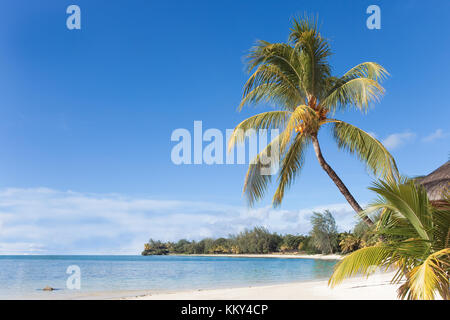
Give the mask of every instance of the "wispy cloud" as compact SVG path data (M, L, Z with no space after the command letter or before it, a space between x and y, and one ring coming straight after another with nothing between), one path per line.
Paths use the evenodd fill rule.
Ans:
M348 230L355 224L354 213L347 204L332 204L298 210L276 210L270 207L251 209L241 206L233 206L215 203L199 202L158 200L142 197L131 197L118 194L91 194L68 191L60 191L44 188L35 189L5 189L0 191L0 254L63 254L105 254L109 253L122 254L137 254L142 248L144 243L150 238L173 241L181 238L196 239L223 236L257 226L266 226L269 230L284 233L306 233L310 230L309 218L312 212L328 209L333 213L341 230Z
M442 129L437 129L437 130L422 139L423 142L432 142L439 139L445 138L449 136L449 133L444 132Z
M391 150L395 149L402 145L403 145L408 142L410 142L414 140L416 136L416 134L411 132L404 132L402 133L397 133L391 134L386 138L382 141L383 145L387 148Z

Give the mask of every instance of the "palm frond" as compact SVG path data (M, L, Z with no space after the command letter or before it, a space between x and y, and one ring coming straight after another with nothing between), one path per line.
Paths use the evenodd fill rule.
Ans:
M276 206L280 205L284 196L285 191L293 182L295 178L299 173L304 163L305 152L310 142L310 140L308 136L300 134L297 134L293 142L288 150L284 156L282 161L281 168L278 178L278 187L273 197L273 205Z
M231 150L235 145L239 143L243 143L245 139L248 135L249 130L254 129L254 130L263 129L270 129L272 128L283 129L288 119L292 112L286 111L270 111L268 112L261 113L246 119L237 125L233 131L229 139L228 145L228 149Z
M294 19L289 38L289 40L294 46L294 50L297 54L300 61L301 71L301 79L305 92L310 96L319 96L327 84L326 80L331 74L331 70L328 59L331 54L331 50L328 41L320 33L317 22L317 18L311 17L312 18L305 17Z
M359 274L368 276L373 273L376 267L389 266L389 258L392 254L393 250L386 246L381 245L377 246L363 248L356 251L347 256L337 264L332 275L329 280L328 284L332 287L336 286L346 278L355 276Z
M398 171L395 160L388 150L384 147L382 143L368 133L354 126L339 120L335 120L333 128L334 137L338 144L338 147L358 156L375 175L382 178L393 178L398 176Z
M374 183L369 189L375 192L380 196L381 200L385 205L385 207L395 212L397 219L401 219L416 231L416 237L428 241L432 240L433 227L429 201L425 190L422 186L418 186L412 181L407 181L402 183L398 183L394 180L389 181L379 181ZM396 224L393 228L398 228L402 225ZM368 205L369 208L374 205Z
M360 64L359 64L352 68L341 77L341 81L343 82L358 78L366 78L381 82L381 81L385 79L389 74L385 68L378 64L374 62L365 62Z
M290 45L282 43L271 43L259 40L256 44L250 51L246 58L247 68L249 72L256 68L256 70L244 87L244 91L243 100L251 100L246 98L250 93L255 94L252 90L264 84L268 87L273 87L281 86L286 94L292 98L292 101L284 97L284 99L289 104L283 107L295 106L305 99L305 93L302 86L301 79L301 70L300 61L297 54ZM275 97L273 95L264 97L265 101L270 101ZM276 98L280 100L281 96ZM268 91L264 93L270 94Z
M245 104L251 104L256 105L262 102L268 103L289 110L291 110L304 99L304 95L300 88L295 84L299 82L295 75L296 74L283 69L278 65L268 62L259 65L255 72L251 75L245 85L242 99L238 109L241 110Z
M410 299L417 300L434 300L435 292L439 291L442 297L450 297L448 275L450 248L446 248L432 254L420 265L414 268L408 275L408 286L399 292L400 298L405 298L406 296Z
M450 202L447 198L447 200L443 201L441 207L432 209L433 224L433 235L434 239L433 248L436 251L446 248L450 248Z
M263 151L258 154L251 162L249 165L245 179L243 190L243 192L245 195L249 206L253 206L255 202L263 197L267 188L268 184L271 180L271 175L262 174L262 169L267 166L262 160L264 156L272 155L272 152L280 152L275 148L279 148L280 140L283 134L282 133L276 137L265 147Z
M348 106L353 106L364 112L368 110L370 103L379 102L381 97L385 91L383 87L375 80L363 77L361 78L355 78L348 80L344 80L338 81L336 86L331 91L321 102L321 105L334 113L338 109L344 109Z

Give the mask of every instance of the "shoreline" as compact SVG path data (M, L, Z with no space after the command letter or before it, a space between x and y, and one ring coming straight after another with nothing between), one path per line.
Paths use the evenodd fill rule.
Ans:
M397 295L396 291L401 284L391 284L390 282L394 275L393 270L385 272L378 270L368 278L360 276L348 279L334 288L328 287L328 278L297 280L286 282L264 282L254 283L236 282L227 286L219 286L203 287L167 288L127 290L108 290L77 292L54 292L38 293L27 295L26 299L77 300L360 300L397 300ZM216 254L184 255L170 255L174 256L213 257L242 258L251 258L292 259L331 260L338 261L345 256L336 255L276 254Z
M397 300L397 289L401 284L391 284L390 282L394 275L394 271L384 272L379 271L369 277L356 277L348 279L334 288L328 287L328 280L311 280L258 285L250 285L201 289L135 290L128 290L96 291L65 295L61 295L49 292L45 295L30 295L22 297L22 299L55 300Z
M320 254L291 254L271 253L268 254L170 254L170 256L175 256L198 257L221 257L244 258L273 258L296 259L307 259L328 260L341 260L346 256L335 254L324 255Z
M386 273L378 272L368 278L364 277L357 277L349 279L334 288L328 287L328 280L318 280L258 286L252 286L229 288L194 290L183 290L168 292L157 292L134 296L123 297L119 300L397 300L397 295L396 291L400 284L391 284L390 281L393 277L395 273L391 272Z

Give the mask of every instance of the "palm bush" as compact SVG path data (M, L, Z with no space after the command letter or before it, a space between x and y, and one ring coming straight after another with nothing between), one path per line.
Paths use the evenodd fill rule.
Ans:
M345 235L339 242L339 245L342 253L348 253L357 250L361 245L361 239L352 234L347 234L349 235Z
M376 175L382 177L393 176L397 171L394 159L381 143L370 134L352 125L333 117L336 111L347 111L353 107L363 112L367 111L371 103L378 101L385 91L380 82L389 74L382 66L374 62L364 62L355 66L341 76L332 76L329 60L331 51L328 40L321 35L315 19L294 19L288 43L272 43L265 41L260 41L251 49L247 59L248 72L253 72L246 83L239 109L246 105L265 103L274 106L276 110L258 114L243 121L237 125L229 141L229 149L233 148L236 143L242 143L249 134L258 129L278 129L282 132L251 162L245 179L244 190L250 205L263 197L272 176L261 173L261 169L266 166L263 162L264 155L279 151L281 166L278 176L278 187L273 197L274 206L281 204L286 189L291 185L303 166L305 153L308 147L313 146L318 161L354 210L359 213L362 209L337 174L325 160L319 144L318 135L320 129L329 127L339 148L357 156ZM373 223L366 215L363 219L369 226Z
M368 207L364 213L368 214L378 211L380 215L376 228L376 232L383 237L384 241L373 246L360 249L350 254L338 263L329 281L331 287L341 283L344 279L358 274L369 275L374 271L374 267L393 268L397 270L392 282L400 284L404 280L397 291L400 299L434 299L437 292L444 299L450 299L449 285L450 265L450 202L448 197L444 200L433 204L429 201L426 191L421 185L417 185L411 180L402 179L398 181L393 180L376 182L370 189L378 194L379 198Z

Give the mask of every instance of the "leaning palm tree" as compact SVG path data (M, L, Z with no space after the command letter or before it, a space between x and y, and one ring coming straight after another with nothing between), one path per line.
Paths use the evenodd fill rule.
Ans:
M373 173L381 177L393 176L397 171L394 159L381 143L370 134L350 124L332 117L337 110L346 111L352 107L365 112L371 103L379 100L385 91L379 82L389 74L382 66L373 62L364 62L352 68L341 77L332 76L328 59L331 54L328 41L322 37L318 29L316 19L304 19L294 19L288 43L271 43L259 40L247 56L248 72L253 72L244 87L244 91L239 110L245 105L250 104L269 103L278 110L260 113L245 120L238 124L229 140L229 149L233 148L236 143L242 143L249 132L259 129L278 129L282 132L251 162L245 179L244 190L250 205L263 197L272 176L261 174L261 170L265 165L262 160L264 155L279 150L281 165L278 178L278 187L272 200L275 206L281 204L286 188L290 186L303 165L305 150L312 145L320 165L326 172L355 211L359 213L362 209L333 169L324 159L318 140L319 129L330 126L339 148L357 155ZM368 216L362 217L369 226L373 224Z
M384 241L373 246L360 249L347 256L336 265L334 272L329 281L331 287L341 283L344 279L358 274L369 275L379 267L384 268L395 268L397 272L392 279L392 283L400 283L401 279L405 280L398 290L398 297L404 299L434 299L436 291L440 294L443 299L450 299L449 283L450 269L450 203L449 198L433 204L428 198L427 193L423 186L417 185L411 180L389 181L376 182L370 189L379 194L379 199L366 208L365 215L375 211L382 212L376 226L376 232L384 237Z

